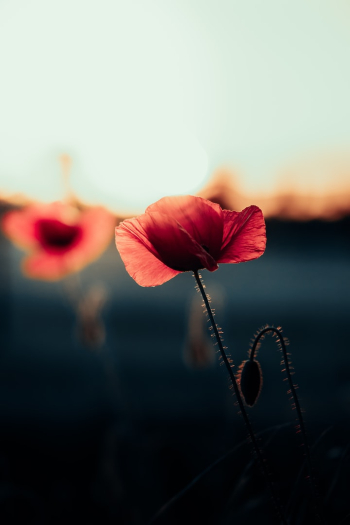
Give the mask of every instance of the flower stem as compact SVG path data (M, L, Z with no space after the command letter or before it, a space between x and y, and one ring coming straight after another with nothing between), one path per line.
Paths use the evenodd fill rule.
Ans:
M253 343L249 357L251 361L254 360L254 356L258 347L259 340L264 337L266 333L273 332L279 340L279 346L282 351L285 370L289 384L290 389L287 393L292 395L293 399L293 403L297 413L297 417L299 422L298 429L301 433L304 445L306 463L308 470L308 477L316 506L316 512L318 520L320 520L324 523L326 523L323 517L323 513L320 511L321 507L320 499L317 491L313 472L310 452L309 445L307 440L305 426L300 405L295 386L292 379L292 375L284 338L281 331L277 328L271 326L267 326L258 333Z
M232 367L224 349L217 325L216 325L211 307L203 285L201 276L199 275L198 271L194 271L194 275L200 292L203 298L217 341L221 356L229 374L233 389L237 399L240 411L247 429L264 476L269 487L273 501L280 519L285 525L288 523L284 515L275 492L273 484L269 477L264 459L256 437L249 419L240 393L236 379L233 372Z

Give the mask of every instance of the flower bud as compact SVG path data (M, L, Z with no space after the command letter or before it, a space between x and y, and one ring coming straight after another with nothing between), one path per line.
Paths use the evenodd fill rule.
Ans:
M238 374L238 380L241 392L242 395L246 404L251 407L256 403L260 393L262 385L262 373L260 365L258 361L252 360L248 360L243 362L240 366Z

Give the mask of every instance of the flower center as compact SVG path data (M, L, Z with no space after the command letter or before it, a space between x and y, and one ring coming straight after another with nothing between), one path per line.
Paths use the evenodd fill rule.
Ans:
M210 253L209 250L209 249L206 245L202 244L201 246L209 253Z
M68 225L56 219L39 219L36 224L37 232L37 236L39 241L46 250L56 252L63 252L65 251L78 241L82 234L82 230L80 226Z

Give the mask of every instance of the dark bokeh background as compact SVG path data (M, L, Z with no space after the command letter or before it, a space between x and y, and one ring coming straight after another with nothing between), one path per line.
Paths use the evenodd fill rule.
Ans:
M85 269L79 277L82 292L95 283L103 283L109 294L103 313L107 334L106 345L99 351L84 348L77 337L76 316L62 283L50 283L28 280L19 272L22 253L1 236L0 245L0 301L1 321L0 388L0 508L2 523L49 524L75 523L96 524L144 524L168 500L211 463L241 442L242 447L211 472L199 488L177 504L159 523L253 523L255 487L248 487L249 495L237 499L250 505L248 510L237 504L231 519L229 502L236 479L242 479L251 454L244 427L235 407L225 369L217 365L202 370L190 368L184 361L190 307L195 297L201 310L201 300L194 288L194 278L186 272L160 287L140 288L128 275L113 244L99 260ZM350 409L350 355L348 342L350 265L350 219L336 222L298 222L267 221L267 251L259 260L237 265L221 265L216 273L202 272L208 293L218 298L216 313L235 364L246 358L250 340L256 330L267 323L282 326L291 343L290 348L311 445L328 429L315 460L320 476L320 490L324 494L334 478L338 463L346 460ZM267 337L259 355L264 375L263 390L257 406L250 413L257 432L284 423L292 424L264 433L261 438L271 440L266 449L274 479L280 482L282 500L299 467L303 450L293 428L294 416L288 398L275 343ZM338 499L329 512L337 512L334 524L346 515L346 502L337 488ZM262 523L273 523L273 508L267 497L265 504L258 507Z

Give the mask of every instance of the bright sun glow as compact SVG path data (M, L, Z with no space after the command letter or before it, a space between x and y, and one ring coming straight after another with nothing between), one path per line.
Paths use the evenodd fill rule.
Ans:
M76 195L89 203L104 203L114 210L129 213L140 212L151 202L166 194L195 193L220 165L235 169L242 190L248 194L273 193L280 188L292 187L303 193L343 191L349 188L350 103L350 70L347 66L350 49L350 25L347 5L329 0L297 0L287 3L280 0L216 0L49 0L0 0L0 61L1 65L0 130L0 193L21 192L38 199L55 200L63 196L59 157L64 153L72 158L71 183Z
M3 4L0 9L0 55L2 67L2 96L0 102L0 138L2 146L0 160L1 187L8 190L24 192L35 197L48 200L60 197L59 154L66 153L73 157L71 183L78 196L90 202L102 202L117 210L141 209L150 202L166 194L186 193L195 190L202 184L208 169L207 155L195 135L191 106L193 89L191 69L186 52L186 35L178 35L176 15L152 2L131 2L68 0L49 2L45 0L27 0L23 2Z

